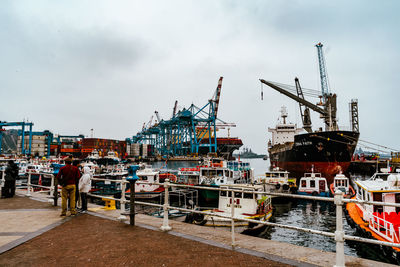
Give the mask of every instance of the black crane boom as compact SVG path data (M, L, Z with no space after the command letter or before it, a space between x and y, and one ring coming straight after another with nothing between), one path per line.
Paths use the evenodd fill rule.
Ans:
M278 86L274 84L263 79L260 79L261 82L267 85L281 93L304 105L305 106L325 116L329 116L328 112L314 104L311 103L297 96Z

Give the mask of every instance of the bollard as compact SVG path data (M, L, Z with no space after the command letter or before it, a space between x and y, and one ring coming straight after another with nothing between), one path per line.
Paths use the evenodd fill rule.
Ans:
M54 179L55 179L53 174L51 174L51 182L49 196L48 203L49 203L53 202L52 197L53 195L54 197Z
M163 208L164 213L163 216L163 225L159 228L163 231L169 231L172 229L169 225L168 211L169 205L169 179L165 179L164 185L165 191L165 196Z
M336 249L336 262L335 267L345 267L344 243L344 239L343 222L342 218L343 208L343 192L339 191L335 191L334 202L336 206L336 229L335 233Z
M56 179L53 175L54 179L54 183L53 198L53 205L56 206L58 205L58 179Z
M233 191L229 191L231 192L231 239L232 241L231 245L233 249L234 249L236 245L235 242L235 237L234 214L234 208L235 204L234 193Z
M129 177L125 180L129 181L130 185L130 214L129 212L130 220L130 225L134 226L135 224L135 185L136 181L140 178L136 175L136 171L140 168L139 167L138 165L133 165L128 168Z
M125 195L126 187L126 178L127 177L123 176L121 182L121 191L120 208L120 217L119 215L118 220L122 220L120 221L126 220L126 216L124 215L125 211L125 207L126 199Z
M28 174L27 188L27 192L26 196L30 197L31 195L31 173Z

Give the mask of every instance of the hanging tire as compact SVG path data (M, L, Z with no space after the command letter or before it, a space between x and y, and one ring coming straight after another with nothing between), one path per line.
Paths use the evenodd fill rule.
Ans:
M276 184L275 187L278 191L279 190L281 186L280 184Z
M199 225L205 225L207 221L205 220L204 219L204 214L194 213L193 216L193 223Z
M289 190L289 185L288 184L284 184L282 187L283 190L285 191Z
M187 214L185 218L184 222L189 223L193 223L194 219L193 218L193 214L191 213L189 214Z

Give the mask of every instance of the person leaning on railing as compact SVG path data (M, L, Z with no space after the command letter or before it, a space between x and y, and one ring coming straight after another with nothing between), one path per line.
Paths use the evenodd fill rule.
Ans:
M62 211L60 216L66 216L67 208L67 199L69 199L71 211L71 215L76 215L75 195L77 190L76 185L77 181L80 179L81 175L78 167L71 165L72 161L71 157L64 160L66 165L61 168L60 169L57 175L58 184L62 186L61 198L62 196Z

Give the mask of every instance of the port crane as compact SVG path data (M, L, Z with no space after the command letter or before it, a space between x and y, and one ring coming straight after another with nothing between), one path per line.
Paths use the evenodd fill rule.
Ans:
M164 155L186 155L199 153L199 149L206 149L210 152L217 153L217 144L216 131L225 127L235 127L236 125L232 123L227 123L217 118L219 104L223 77L220 76L217 87L212 97L204 106L199 107L193 104L188 108L184 108L178 111L177 108L178 101L175 101L171 119L167 120L159 120L158 124L146 127L140 132L131 138L126 139L128 142L137 143L148 143L154 145L159 154Z
M31 122L24 122L26 121L20 122L12 122L0 121L0 155L2 151L2 145L3 131L5 131L4 127L13 127L18 126L16 127L21 127L21 137L22 135L21 144L21 154L25 154L23 155L29 154L30 156L31 152L32 141L32 137L33 131L32 133L32 128L34 124ZM24 145L25 139L25 133L26 135L25 127L29 127L29 131L27 133L29 136L28 152L25 148L25 143Z

